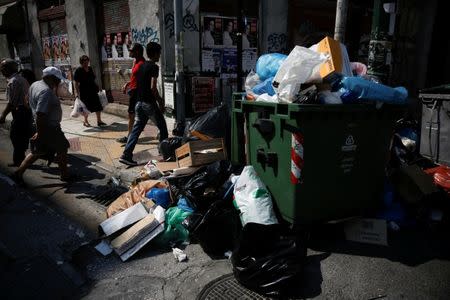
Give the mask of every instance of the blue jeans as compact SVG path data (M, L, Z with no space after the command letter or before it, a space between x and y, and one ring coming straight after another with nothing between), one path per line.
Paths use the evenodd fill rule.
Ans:
M138 141L140 135L144 129L149 119L158 127L159 131L159 141L162 141L168 137L168 132L166 123L163 115L155 103L152 104L144 102L139 101L136 105L135 110L135 122L133 126L132 130L129 136L122 156L128 158L132 158L133 152L136 145Z

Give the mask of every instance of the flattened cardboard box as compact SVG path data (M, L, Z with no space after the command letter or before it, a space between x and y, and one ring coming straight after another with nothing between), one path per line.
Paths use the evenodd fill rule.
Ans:
M121 258L124 261L133 255L146 244L164 230L164 225L157 220L153 214L149 214L119 236L111 242L111 245L114 250Z
M147 216L149 214L148 209L142 202L139 202L134 205L118 213L107 219L100 224L100 227L107 236L109 236L121 229L133 224Z
M375 219L357 219L359 220L348 221L345 226L345 235L347 240L352 241L364 243L374 244L388 246L387 237L387 226L385 220Z

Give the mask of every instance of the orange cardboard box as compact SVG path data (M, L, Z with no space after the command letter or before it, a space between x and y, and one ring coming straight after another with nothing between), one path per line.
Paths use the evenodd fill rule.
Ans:
M330 78L333 74L342 72L343 66L341 47L339 42L329 37L326 37L318 43L318 52L326 54L330 56L328 60L324 62L320 68L320 75L322 79Z

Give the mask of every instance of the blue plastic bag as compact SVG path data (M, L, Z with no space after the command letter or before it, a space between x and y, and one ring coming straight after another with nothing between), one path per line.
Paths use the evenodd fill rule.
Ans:
M194 210L190 205L185 197L180 197L180 198L177 204L177 207L182 210L186 212L194 213Z
M156 204L161 206L166 209L170 206L170 199L169 190L166 188L152 188L151 190L146 193L146 197L153 200Z
M360 77L343 77L339 83L339 87L347 90L351 92L352 96L358 99L378 101L390 104L397 104L399 105L407 103L408 92L404 87L400 87L392 88L381 84L366 80Z
M271 77L258 84L254 87L252 91L257 95L261 95L265 93L269 94L271 96L275 95L275 91L273 87L272 82L274 77Z
M261 81L264 81L269 78L275 76L282 63L287 57L286 55L278 53L272 53L270 54L266 54L259 57L257 61L256 68L256 72L258 75Z

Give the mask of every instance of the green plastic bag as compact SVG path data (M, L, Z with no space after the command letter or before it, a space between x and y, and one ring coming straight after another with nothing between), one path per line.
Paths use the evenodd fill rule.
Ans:
M182 226L182 222L189 216L193 213L185 211L177 207L171 207L166 211L165 222L165 230L153 241L158 245L162 247L170 247L172 244L181 243L189 240L189 232Z

